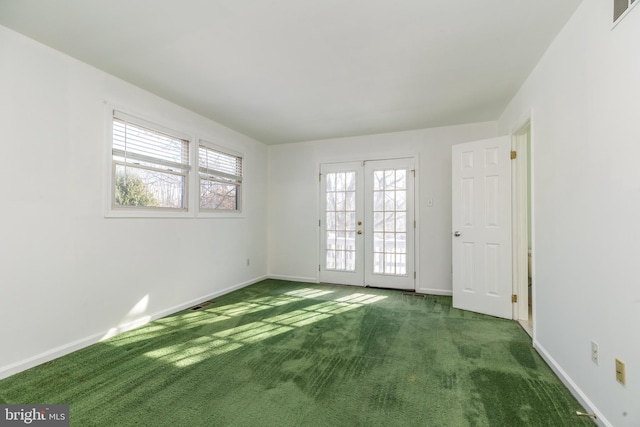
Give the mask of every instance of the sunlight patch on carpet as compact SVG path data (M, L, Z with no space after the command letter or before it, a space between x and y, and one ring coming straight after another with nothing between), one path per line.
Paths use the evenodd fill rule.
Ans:
M209 357L215 356L235 350L245 345L256 343L313 323L324 320L339 314L381 301L387 296L371 295L360 293L355 293L332 301L328 301L261 320L221 331L206 337L201 337L174 345L146 352L145 356L164 361L178 367L186 367L202 361ZM331 292L321 291L309 293L304 288L300 294L319 296L319 292L324 295ZM222 308L203 310L195 314L202 315L208 312L215 316L215 312ZM240 304L232 304L234 313L238 308ZM218 321L220 317L214 317L214 321ZM206 322L206 318L198 321ZM230 314L229 310L224 312Z

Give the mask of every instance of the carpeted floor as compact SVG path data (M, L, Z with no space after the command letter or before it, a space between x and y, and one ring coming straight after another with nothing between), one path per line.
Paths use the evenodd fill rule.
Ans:
M575 416L576 410L583 410L531 346L530 339L517 323L453 309L450 297L417 297L387 290L267 280L219 298L199 311L184 311L0 381L0 403L70 403L72 426L417 426L594 426L589 420Z

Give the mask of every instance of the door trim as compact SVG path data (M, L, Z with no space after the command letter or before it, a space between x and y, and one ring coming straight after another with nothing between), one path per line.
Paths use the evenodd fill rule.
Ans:
M535 333L535 258L533 192L533 131L531 112L520 122L521 124L512 131L512 149L519 152L512 169L513 206L512 210L513 236L513 293L518 296L518 301L513 308L514 319L521 323L524 329L533 337ZM532 257L531 266L532 270L531 323L529 323L529 311L528 266L529 268L528 253L529 245L531 245ZM528 221L531 221L531 242L529 242ZM527 191L530 184L531 194ZM530 176L532 182L528 183Z

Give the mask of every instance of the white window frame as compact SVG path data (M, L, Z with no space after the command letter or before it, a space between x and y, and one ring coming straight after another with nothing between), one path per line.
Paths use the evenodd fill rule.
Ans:
M245 217L245 194L244 187L246 164L246 159L243 153L231 149L221 144L215 139L206 139L200 138L197 145L194 149L196 156L194 163L194 179L195 183L194 188L195 193L193 198L196 206L197 217L202 218L241 218ZM231 156L240 158L242 163L242 178L238 186L239 192L237 199L238 209L234 210L220 210L204 209L200 208L200 169L199 158L200 146ZM217 142L211 142L212 140Z
M194 213L194 192L193 180L195 159L194 148L196 138L188 133L158 124L159 120L144 118L140 115L130 113L128 109L118 108L106 103L106 120L105 145L106 149L105 158L105 185L104 189L105 211L105 217L110 218L186 218L193 217ZM186 200L184 208L140 207L114 207L115 189L115 163L113 159L113 121L116 116L124 118L131 123L137 125L187 141L189 148L189 163L190 169L186 175L185 196Z

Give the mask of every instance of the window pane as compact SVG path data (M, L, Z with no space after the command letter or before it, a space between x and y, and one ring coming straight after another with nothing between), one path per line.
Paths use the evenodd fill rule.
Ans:
M378 191L377 191L373 193L374 201L374 205L373 210L376 211L383 211L384 209L384 192Z
M384 171L374 171L373 178L374 176L373 189L376 190L383 190L384 188Z
M385 233L385 253L395 253L396 249L395 248L395 233Z
M349 211L354 211L356 210L356 206L355 199L356 201L355 192L347 192L346 195L346 210Z
M406 193L405 189L400 191L396 191L396 210L402 211L406 210Z
M386 213L385 214L385 224L384 228L386 232L391 232L395 231L395 214L392 212L388 212Z
M379 231L384 231L384 213L382 212L375 212L374 215L374 222L373 227L374 231L381 232Z
M406 212L396 212L395 217L396 215L396 220L395 225L396 227L395 231L403 233L406 232L406 226L407 216Z
M121 165L117 164L116 168L114 200L114 205L131 207L136 206L141 207L186 208L186 202L184 192L186 180L184 175L174 174L160 171Z
M346 261L345 270L348 271L355 271L356 266L355 265L355 253L351 251L346 253Z
M326 261L326 268L329 269L334 269L336 268L335 259L335 251L331 250L327 250Z
M335 240L335 232L329 231L326 233L327 241L327 249L335 249L336 245Z
M335 175L334 173L330 173L326 175L326 191L335 191Z
M341 251L339 250L337 251L336 252L336 269L339 270L345 270L345 251Z
M336 216L335 212L327 212L326 215L326 229L329 230L335 230L336 228Z
M395 268L396 266L396 272L394 272L398 275L406 275L406 255L396 255L396 263Z
M396 235L396 253L401 254L406 254L406 234L402 233L400 233Z
M376 252L384 252L384 233L374 233L373 251Z
M344 192L337 192L339 193L335 193L335 200L336 198L335 206L335 210L338 211L344 211L345 209L345 201L346 197Z
M238 205L238 186L231 184L225 184L213 181L201 179L200 186L200 208L216 210L236 210Z
M385 202L385 210L387 211L391 211L395 210L395 204L396 206L395 199L395 192L393 191L386 191L384 192Z
M327 201L326 211L335 211L336 209L336 193L332 192L328 192L326 195Z
M346 173L346 190L349 191L355 191L356 187L356 173L354 172L350 172Z
M395 259L395 254L385 254L385 260L384 273L389 274L395 274L396 270Z
M395 171L393 170L387 170L389 171L385 171L385 189L387 190L391 190L395 189Z
M346 230L346 222L345 213L343 212L336 212L336 230Z
M345 191L346 187L345 180L345 173L337 173L336 176L336 191Z
M346 230L348 231L352 231L356 230L356 216L355 212L348 212L346 215Z
M354 232L347 232L346 235L346 249L350 251L355 251L355 247L356 233Z
M384 254L380 253L375 253L374 256L374 273L379 274L385 273L384 272Z
M406 175L407 171L405 170L396 170L396 189L400 189L400 190L408 188L406 186L407 182L406 179Z
M201 209L214 210L236 211L240 209L240 194L242 179L242 157L230 154L202 145L199 146L198 156L200 183L200 198L199 205Z

